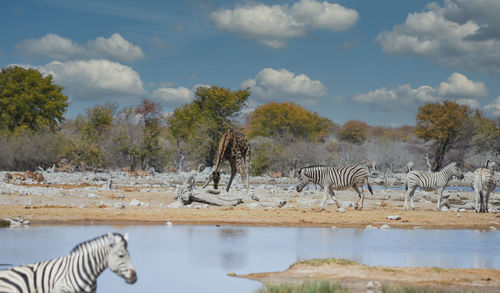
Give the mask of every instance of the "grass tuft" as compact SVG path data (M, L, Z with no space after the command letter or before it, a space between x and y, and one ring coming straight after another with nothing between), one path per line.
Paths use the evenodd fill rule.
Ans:
M453 293L451 292L458 293L464 293L473 292L471 291L459 290L441 289L429 287L418 287L406 285L402 285L400 286L392 287L388 287L384 286L382 289L382 293Z
M6 227L10 227L10 221L2 219L0 221L0 228Z
M296 263L297 264L301 264L314 266L318 266L330 264L336 264L344 266L351 265L355 265L359 263L350 260L339 258L327 258L325 259L318 259L302 260Z
M306 281L299 285L284 284L276 285L266 285L255 293L345 293L349 292L346 288L339 284L324 280L319 281Z

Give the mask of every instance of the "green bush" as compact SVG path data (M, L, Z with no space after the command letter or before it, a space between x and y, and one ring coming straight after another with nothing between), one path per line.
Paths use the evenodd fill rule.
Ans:
M331 293L336 292L341 293L345 293L349 292L346 288L339 284L324 280L318 280L316 281L305 281L304 283L297 285L288 284L272 285L267 285L256 292L258 293Z

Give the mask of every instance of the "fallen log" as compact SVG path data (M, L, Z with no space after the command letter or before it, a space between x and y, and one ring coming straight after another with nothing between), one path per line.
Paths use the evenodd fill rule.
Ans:
M242 203L242 199L236 198L228 199L216 197L215 194L219 194L219 190L195 190L195 176L193 173L186 181L183 185L177 192L176 199L181 201L185 205L195 202L203 203L218 206L235 206Z

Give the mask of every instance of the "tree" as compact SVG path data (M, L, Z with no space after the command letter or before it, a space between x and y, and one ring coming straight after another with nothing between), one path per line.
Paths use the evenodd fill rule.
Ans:
M366 140L370 126L362 121L354 120L350 120L345 123L339 133L339 140L340 140L356 144L362 144Z
M160 134L160 126L163 116L161 107L159 103L155 103L146 99L142 99L141 103L135 107L135 113L141 116L141 119L144 124L144 145L141 158L142 165L143 168L147 169L151 166L155 167L158 171L162 167L162 163L160 159L159 161L161 147L159 142Z
M179 155L182 155L185 148L189 150L196 160L203 162L206 166L212 166L217 152L218 144L220 138L227 128L231 126L231 119L239 115L247 100L250 94L249 89L232 91L226 88L215 86L208 87L198 87L195 91L195 100L189 104L185 104L179 108L175 109L173 114L166 120L169 127L170 133L174 138L179 149Z
M469 106L465 105L461 105L452 101L439 102L427 104L419 108L416 118L416 127L415 132L417 136L425 141L433 141L434 163L433 170L436 171L442 167L444 156L454 145L469 121L471 113Z
M289 139L293 141L297 140L320 141L324 140L329 133L332 125L331 121L318 115L292 102L282 103L271 102L256 108L250 117L250 129L249 136L254 137L258 136L271 137L279 139Z
M117 105L108 103L104 105L98 105L92 108L86 109L87 115L87 121L83 127L83 135L84 139L91 142L95 142L102 137L111 126L116 109Z
M54 83L51 75L44 77L39 71L32 69L26 69L16 66L5 68L0 72L0 128L11 133L18 128L36 131L41 129L54 131L63 119L63 115L68 107L67 97L62 92L62 88Z

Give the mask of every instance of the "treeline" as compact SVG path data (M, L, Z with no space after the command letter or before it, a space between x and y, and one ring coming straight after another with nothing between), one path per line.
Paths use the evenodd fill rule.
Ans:
M284 175L291 175L296 168L309 164L321 164L339 166L354 163L365 163L380 172L403 172L408 161L414 161L416 169L439 169L446 161L457 160L470 169L483 165L486 159L494 159L500 151L500 119L494 120L487 118L480 112L450 101L428 104L419 108L415 126L389 127L371 126L361 121L352 120L340 125L329 120L294 103L270 103L260 106L247 115L242 114L251 93L249 89L233 90L216 86L196 88L194 101L183 105L167 115L159 104L144 98L135 106L119 109L116 104L102 104L88 109L74 119L62 119L68 105L67 97L62 94L62 88L54 84L51 76L42 76L37 70L10 67L0 72L0 170L34 170L40 166L45 169L66 158L76 167L82 162L90 168L119 168L129 166L133 169L148 169L153 166L157 171L201 169L213 165L221 135L229 127L238 128L249 137L252 148L251 172L255 175L280 172Z

